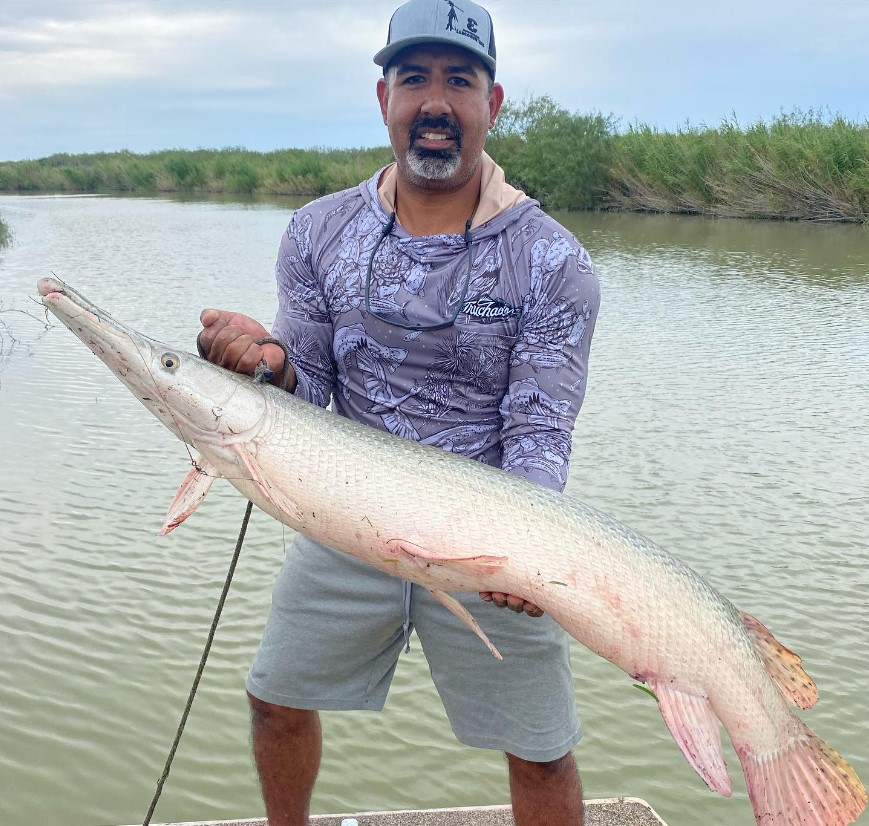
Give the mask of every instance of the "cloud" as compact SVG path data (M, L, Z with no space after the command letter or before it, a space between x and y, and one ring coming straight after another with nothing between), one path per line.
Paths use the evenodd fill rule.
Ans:
M291 145L360 146L387 142L373 94L379 71L370 58L384 42L389 16L399 0L320 0L313 2L238 0L93 0L88 2L7 0L0 7L0 159L38 156L55 152L237 145L260 149ZM829 107L852 118L866 117L869 5L863 0L831 0L825 4L795 0L732 0L728 3L698 3L694 0L487 0L494 19L499 56L498 76L510 98L547 94L570 110L611 112L627 123L638 120L671 129L687 121L716 123L734 111L744 120L775 116L780 109Z
M177 69L184 63L184 45L192 41L205 46L232 28L233 16L225 14L207 15L185 13L164 15L135 11L129 14L113 14L101 18L67 19L45 18L35 20L26 28L0 30L0 92L6 96L24 98L36 92L61 93L70 87L97 88L131 80L147 81Z

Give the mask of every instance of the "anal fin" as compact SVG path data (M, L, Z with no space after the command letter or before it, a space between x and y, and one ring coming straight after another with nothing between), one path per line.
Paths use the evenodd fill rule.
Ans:
M457 600L451 595L446 592L438 590L428 589L434 598L470 628L486 645L494 656L499 660L503 660L503 657L481 628L477 622L467 609Z
M657 696L661 713L670 732L683 754L710 789L728 797L732 792L732 786L722 749L719 721L706 697L687 693L674 688L666 680L659 678L649 678L649 685Z

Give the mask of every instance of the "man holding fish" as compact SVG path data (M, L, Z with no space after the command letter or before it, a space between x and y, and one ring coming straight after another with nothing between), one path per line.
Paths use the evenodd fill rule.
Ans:
M587 253L571 234L505 181L503 171L482 151L505 94L495 81L496 53L491 17L483 8L469 1L411 0L392 14L386 44L373 59L384 70L376 91L396 161L356 188L322 198L295 212L281 243L276 269L279 308L272 332L243 314L213 309L203 311L199 346L210 361L248 375L265 361L287 390L347 417L407 438L468 456L560 491L566 482L573 426L585 393L590 342L599 306L599 285ZM320 761L319 710L382 708L400 652L416 629L456 737L466 744L506 752L516 826L582 824L582 790L571 750L582 735L574 704L566 633L534 604L511 594L456 595L505 657L500 661L425 589L392 577L299 535L279 574L268 624L248 679L254 751L270 826L307 825L309 804ZM273 335L287 347L256 343Z

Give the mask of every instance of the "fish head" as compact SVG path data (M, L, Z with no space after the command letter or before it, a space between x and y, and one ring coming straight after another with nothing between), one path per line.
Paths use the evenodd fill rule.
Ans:
M140 402L182 441L198 446L229 444L248 440L259 431L267 416L267 404L261 387L254 385L253 380L213 364L197 356L143 335L115 319L72 288L56 278L43 278L37 284L43 304L95 354L99 357Z

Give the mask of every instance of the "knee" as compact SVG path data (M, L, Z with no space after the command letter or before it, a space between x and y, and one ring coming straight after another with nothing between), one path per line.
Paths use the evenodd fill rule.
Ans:
M257 731L279 732L290 735L303 732L318 724L318 713L312 710L291 708L269 703L254 696L248 692L247 696L251 712L252 727Z
M556 778L572 777L577 776L578 772L572 751L555 760L541 762L525 760L506 752L508 767L511 777L534 783L545 783Z

